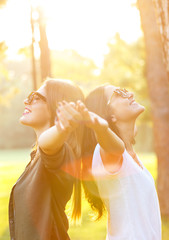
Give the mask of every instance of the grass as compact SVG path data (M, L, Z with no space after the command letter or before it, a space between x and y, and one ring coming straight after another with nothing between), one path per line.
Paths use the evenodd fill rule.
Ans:
M13 185L24 169L29 160L29 155L30 149L20 149L18 150L0 150L0 240L9 240L8 219L8 206L10 191ZM81 225L74 226L70 224L69 234L72 240L91 240L89 239L105 240L106 232L106 227L107 221L105 215L99 222L93 222L89 216L92 213L89 206L87 202L83 198L82 209L82 221ZM155 155L152 152L147 154L139 154L140 158L151 173L155 180L157 176L157 167ZM169 240L169 217L164 217L162 220L162 230L163 236L162 240Z

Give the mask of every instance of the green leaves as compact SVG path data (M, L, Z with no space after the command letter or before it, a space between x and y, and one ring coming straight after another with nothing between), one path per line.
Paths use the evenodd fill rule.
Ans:
M145 75L145 47L143 38L138 39L137 41L129 44L120 38L119 34L115 34L117 35L107 43L109 51L106 55L105 54L103 67L101 71L100 80L101 78L102 83L107 82L113 85L118 86L122 88L126 88L129 90L134 92L137 101L138 101L146 107L146 109L149 108L149 100ZM148 120L150 117L148 111L144 115L144 120Z

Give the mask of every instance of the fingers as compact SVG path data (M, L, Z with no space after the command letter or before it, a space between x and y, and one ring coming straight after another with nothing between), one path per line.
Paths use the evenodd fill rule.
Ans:
M68 103L65 101L58 103L58 107L56 111L57 118L57 122L56 123L60 129L68 131L72 131L73 130L79 125L79 121L82 119L81 114L74 108L76 107L75 103Z
M78 101L77 102L77 109L81 114L83 118L83 121L90 121L91 119L89 112L84 103L83 104L80 100Z
M108 122L104 119L102 118L98 115L92 112L88 111L88 118L89 119L85 118L85 123L86 125L94 130L97 130L104 129L108 128Z
M97 116L95 113L88 111L88 110L85 105L85 104L80 101L77 101L77 108L79 112L80 112L83 117L83 123L87 126L94 129L95 127L95 125L99 124L99 122L97 118L98 118L98 114Z
M58 103L58 107L56 112L59 125L61 129L70 130L71 130L75 129L78 125L83 123L84 124L88 127L92 128L95 130L101 128L107 128L108 126L108 124L106 120L102 118L98 115L92 112L88 111L84 103L83 103L79 100L75 105L74 101L69 103L65 101L61 102Z
M68 118L64 115L58 111L57 114L57 120L56 124L59 128L60 129L67 131L71 131L72 126L71 125L70 120L68 120Z
M83 113L84 110L88 110L87 109L84 103L79 100L78 99L76 106L78 111Z
M60 106L59 109L64 111L65 112L78 121L79 121L83 118L82 117L80 113L77 109L76 104L73 102L69 102L69 103L65 101L64 100L61 104L60 102Z

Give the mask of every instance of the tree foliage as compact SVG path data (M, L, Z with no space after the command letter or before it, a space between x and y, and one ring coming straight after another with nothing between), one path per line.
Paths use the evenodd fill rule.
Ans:
M136 42L130 44L126 42L120 38L119 34L116 34L115 38L111 39L108 43L108 52L104 58L104 62L100 77L102 82L108 82L115 86L119 86L123 88L126 88L134 92L138 101L141 102L148 110L150 104L148 95L146 79L145 78L145 47L143 38L138 39ZM144 120L150 119L149 111L146 111L146 114L144 114Z
M147 91L147 87L145 79L145 51L143 39L139 39L135 43L129 44L124 41L117 35L113 40L108 43L109 52L104 57L104 61L102 69L98 69L93 60L82 56L73 50L55 51L51 50L51 62L52 70L51 68L52 78L69 79L80 85L86 94L92 89L96 87L97 85L108 82L117 86L124 87L135 92L136 94L136 98L149 110L149 100ZM17 108L10 106L8 110L3 109L4 116L0 121L1 126L4 126L4 131L11 128L11 118L15 119L15 125L23 109L23 100L31 89L32 85L30 50L30 47L25 47L18 52L24 56L22 62L14 62L6 66L9 72L13 71L14 75L9 77L10 81L3 81L3 85L9 83L8 90L11 86L15 86L20 89L20 93L14 96L12 103L17 100ZM150 136L145 142L145 146L139 146L139 149L144 150L152 150L151 139L151 129L144 125L144 130L147 129L145 134L142 130L143 136L137 136L142 138L144 138L146 133ZM144 120L145 124L146 124L145 120L150 120L149 111L145 111L144 118L140 120L140 124ZM24 127L20 131L20 126L18 123L16 130L20 135L24 133ZM8 147L16 145L12 137L11 140L8 139ZM21 146L26 146L27 142L17 143ZM8 117L11 111L12 116L5 118L6 114ZM97 71L100 70L100 75L96 74ZM5 143L0 143L0 145L4 147ZM40 75L40 69L36 73ZM30 144L31 140L27 138L27 140ZM14 133L16 131L10 130Z
M72 50L66 50L64 51L52 51L51 55L52 67L52 76L56 78L70 79L80 85L85 88L84 89L88 90L98 81L98 77L95 75L95 71L97 68L93 60L82 56L77 53L76 51Z
M10 101L13 97L18 91L18 89L14 84L12 80L9 76L9 72L8 72L7 68L4 63L4 60L6 56L6 50L8 49L5 43L6 42L0 42L0 87L0 105L8 105Z

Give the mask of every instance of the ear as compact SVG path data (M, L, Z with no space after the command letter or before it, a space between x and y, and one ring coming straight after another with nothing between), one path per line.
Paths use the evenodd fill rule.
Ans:
M113 123L116 123L117 121L117 119L115 115L113 113L110 117L110 118Z

